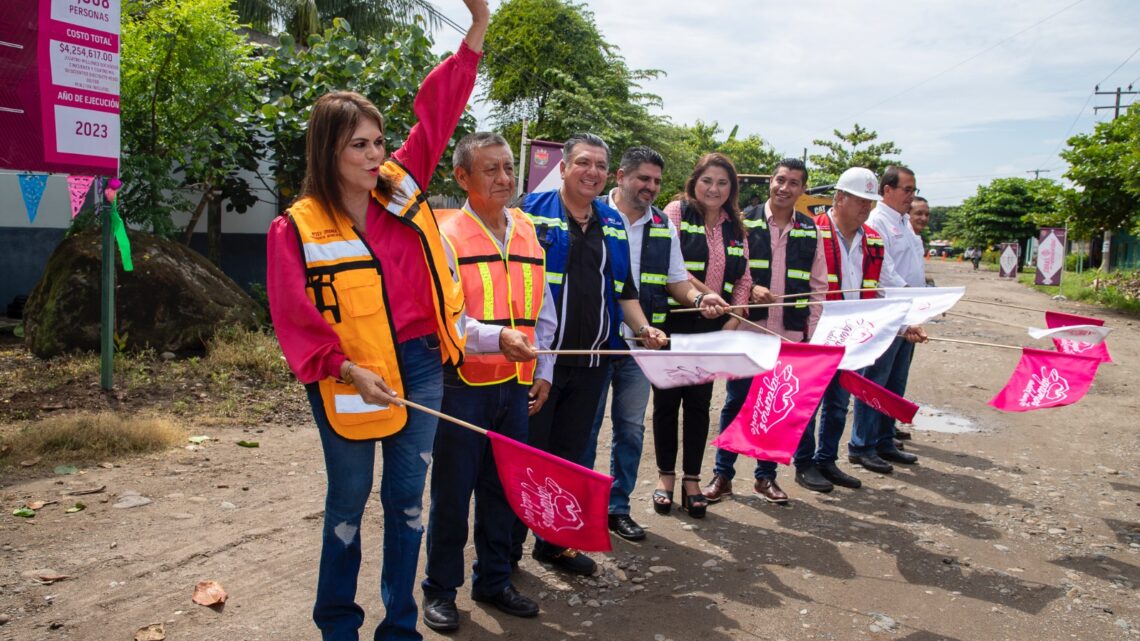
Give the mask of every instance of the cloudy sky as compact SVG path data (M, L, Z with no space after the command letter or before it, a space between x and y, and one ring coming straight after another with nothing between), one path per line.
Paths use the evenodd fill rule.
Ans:
M1056 153L1068 134L1090 132L1097 122L1111 119L1111 111L1093 112L1093 106L1112 104L1112 96L1091 96L1095 84L1108 91L1132 83L1140 91L1140 3L1133 0L924 0L919 2L851 0L781 2L733 0L597 0L587 2L606 40L618 46L632 68L659 68L668 74L643 88L664 98L663 112L676 122L717 121L726 131L739 124L741 134L758 133L782 153L800 156L814 138L828 137L833 129L849 130L856 121L903 148L901 159L917 172L921 192L935 204L955 205L993 177L1026 176L1029 169L1051 169L1044 177L1059 179L1065 165ZM444 13L465 26L469 23L461 0L435 0ZM458 35L446 27L435 34L443 48L453 48ZM476 106L476 115L484 115L487 108Z

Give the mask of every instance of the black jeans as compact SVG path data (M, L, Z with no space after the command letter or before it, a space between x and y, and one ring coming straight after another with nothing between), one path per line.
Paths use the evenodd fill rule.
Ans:
M653 406L653 430L656 461L659 470L668 472L675 469L678 446L678 414L682 412L683 423L681 427L682 461L683 475L700 476L703 455L708 436L710 420L709 416L713 382L703 384L667 389L654 387Z

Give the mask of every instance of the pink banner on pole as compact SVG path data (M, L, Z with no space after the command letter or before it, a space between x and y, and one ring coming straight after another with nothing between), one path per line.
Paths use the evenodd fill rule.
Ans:
M1064 262L1067 230L1063 228L1044 228L1040 230L1037 254L1035 281L1035 285L1047 285L1060 286Z
M1006 385L988 404L1002 411L1021 412L1073 404L1080 400L1087 392L1095 376L1100 360L1094 356L1070 354L1023 347L1023 355Z
M86 197L91 185L95 181L95 176L69 175L67 181L70 198L71 208L71 217L75 218L84 204Z
M826 388L832 379L844 354L844 347L801 343L782 343L779 359L774 369L754 378L749 392L741 411L733 421L712 443L718 447L752 457L786 464L790 462L808 422L814 413Z
M1114 362L1104 341L1097 344L1083 342L1066 339L1053 339L1057 351L1068 354L1075 354L1098 357L1101 362ZM1104 322L1102 319L1058 312L1046 311L1045 316L1046 327L1051 328L1076 325L1090 325L1103 326Z
M613 478L573 463L496 433L488 431L498 472L508 503L525 525L544 540L554 545L589 551L608 551L612 549L608 526L608 504Z
M854 372L843 370L839 372L841 385L854 396L878 411L904 423L912 423L915 415L919 409L918 405L898 395L870 380Z

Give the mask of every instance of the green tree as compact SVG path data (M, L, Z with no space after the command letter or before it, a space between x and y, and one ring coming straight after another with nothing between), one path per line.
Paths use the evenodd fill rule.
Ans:
M271 166L280 196L287 202L299 192L305 169L305 139L308 118L313 104L321 95L334 90L353 90L370 99L385 117L385 139L388 150L395 150L403 143L414 121L413 102L422 80L441 60L431 52L431 42L420 25L414 25L389 31L374 39L361 39L352 34L347 21L338 18L322 34L310 36L308 48L299 48L291 35L283 34L269 59L269 68L261 83L265 100L258 113L261 126L269 133ZM459 193L450 178L450 148L444 154L431 186L432 193ZM474 119L466 113L458 126L452 143L474 129Z
M865 167L880 175L888 165L898 164L899 160L887 157L900 155L902 150L890 141L874 143L878 138L877 132L866 129L856 123L850 132L844 133L837 129L833 131L834 140L814 139L811 144L825 148L825 153L810 155L809 159L812 164L812 183L816 185L833 184L844 170L851 167Z
M240 211L252 200L243 182L236 178L238 170L255 166L259 152L249 115L257 105L256 82L264 67L245 38L238 33L238 21L227 0L128 0L123 5L121 74L122 174L125 186L121 194L123 216L130 222L148 227L158 234L172 235L177 231L170 217L172 211L194 211L194 222L214 196L234 198Z
M669 142L662 150L668 164L664 173L660 201L666 202L683 189L694 165L703 154L714 152L723 153L731 158L738 172L742 174L769 174L782 157L759 134L751 134L742 138L738 137L738 127L734 127L724 139L720 139L723 130L717 121L707 122L697 120L692 126L674 126L671 132L663 132ZM746 204L752 193L740 193L741 201ZM762 199L767 199L767 192L759 193Z
M1045 179L1032 180L1023 178L999 178L986 185L979 186L976 194L966 199L961 206L951 213L944 231L960 245L988 248L1000 242L1021 242L1037 234L1038 226L1034 219L1055 213L1061 205L1062 188L1052 181Z
M1103 231L1127 229L1140 233L1140 105L1134 105L1122 116L1112 121L1099 123L1092 133L1073 136L1068 140L1068 148L1060 154L1070 164L1065 176L1079 188L1065 193L1065 205L1062 216L1040 222L1061 225L1067 219L1072 234L1078 238L1088 238Z
M262 33L277 33L283 30L290 34L299 42L306 43L310 35L317 34L333 26L333 19L343 18L353 25L355 33L360 36L379 36L391 29L409 26L422 17L433 27L441 23L441 13L427 0L231 0L241 20Z
M958 207L956 206L935 206L930 208L930 220L926 231L931 239L940 239L949 218L953 216Z

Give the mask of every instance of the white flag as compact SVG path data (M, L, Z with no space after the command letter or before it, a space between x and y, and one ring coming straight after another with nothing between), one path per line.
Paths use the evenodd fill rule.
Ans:
M965 293L965 287L897 287L895 288L883 288L884 297L896 299L911 299L913 302L910 310L903 322L904 325L920 325L952 308Z
M860 300L829 301L823 305L823 311L810 342L817 345L836 345L846 347L846 353L838 368L855 371L870 365L887 350L899 331L911 307L911 300L895 299L864 299Z
M1061 340L1070 340L1093 345L1102 343L1113 328L1094 325L1071 325L1045 329L1029 327L1028 334L1035 339L1050 338Z
M714 380L752 377L772 369L779 355L780 339L774 336L738 331L720 331L701 334L678 334L670 336L670 349L666 351L654 350L634 350L629 353L655 387L669 388L706 383Z

